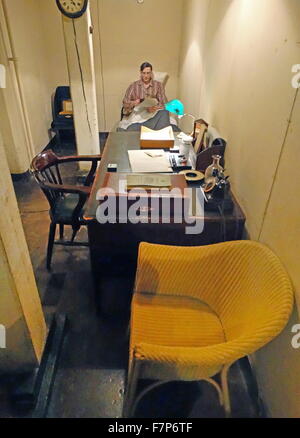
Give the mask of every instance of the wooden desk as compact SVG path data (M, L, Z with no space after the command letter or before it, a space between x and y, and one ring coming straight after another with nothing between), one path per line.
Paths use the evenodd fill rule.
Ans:
M108 163L116 163L118 167L118 172L131 172L127 151L131 149L139 149L139 132L118 132L109 134L92 189L90 198L84 216L87 221L92 271L95 283L97 301L103 312L108 314L125 313L129 312L129 305L136 267L138 246L141 241L164 244L174 245L195 246L216 243L222 241L224 237L223 228L225 220L226 240L236 240L241 239L245 220L245 216L235 199L233 212L225 214L223 220L218 212L206 212L204 219L204 231L200 234L185 234L186 224L170 223L161 223L155 224L151 223L101 224L96 221L96 211L99 204L96 200L96 193L103 183Z

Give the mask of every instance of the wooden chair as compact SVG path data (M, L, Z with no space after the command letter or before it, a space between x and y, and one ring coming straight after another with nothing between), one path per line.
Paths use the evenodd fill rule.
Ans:
M61 132L67 131L70 132L74 132L74 125L73 114L62 114L61 112L63 109L63 100L71 100L70 87L68 86L58 86L56 90L51 99L52 113L53 118L50 129L55 133L57 146L62 146L61 137Z
M89 195L91 186L98 163L101 158L101 155L92 155L70 156L59 157L50 149L37 155L32 161L30 169L49 202L50 208L49 212L51 221L49 231L47 254L47 269L50 269L51 263L53 244L59 244L71 246L87 246L87 242L74 242L75 237L81 226L85 224L82 214L83 207ZM90 170L84 180L83 185L69 185L63 183L61 164L68 163L81 162L79 161L91 162ZM64 233L64 225L71 225L73 230L71 240L69 241L63 241ZM59 225L60 233L60 241L55 241L56 225Z

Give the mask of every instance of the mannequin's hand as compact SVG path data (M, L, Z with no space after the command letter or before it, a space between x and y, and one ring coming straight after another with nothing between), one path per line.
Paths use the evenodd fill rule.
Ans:
M138 105L138 103L139 105L141 101L139 100L141 99L136 99L136 100L132 102L132 103L134 107Z
M153 113L157 111L157 110L161 108L157 105L156 106L148 107L147 110L148 112Z

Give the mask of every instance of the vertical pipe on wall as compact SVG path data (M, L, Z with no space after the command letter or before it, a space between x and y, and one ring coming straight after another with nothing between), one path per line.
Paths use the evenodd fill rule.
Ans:
M26 138L26 145L27 151L29 158L29 163L35 154L35 151L33 143L33 139L30 127L29 119L25 102L23 89L21 84L20 77L17 60L14 48L13 40L8 18L7 10L5 2L7 0L0 0L0 6L1 26L5 35L4 40L6 46L6 50L8 55L9 64L11 68L14 85L14 90L16 94L21 109L22 121L24 125Z
M103 64L102 51L102 39L101 32L100 13L100 8L99 4L100 0L97 0L97 6L98 26L99 37L100 57L100 68L101 72L102 92L102 102L103 114L104 130L106 130L107 129L106 124L106 113L105 96L104 89L105 91L104 80Z

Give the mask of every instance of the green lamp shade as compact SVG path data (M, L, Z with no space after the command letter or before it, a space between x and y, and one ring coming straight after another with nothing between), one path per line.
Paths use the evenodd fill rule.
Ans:
M180 100L175 99L170 101L165 104L165 109L172 113L174 113L178 115L184 115L184 106Z

